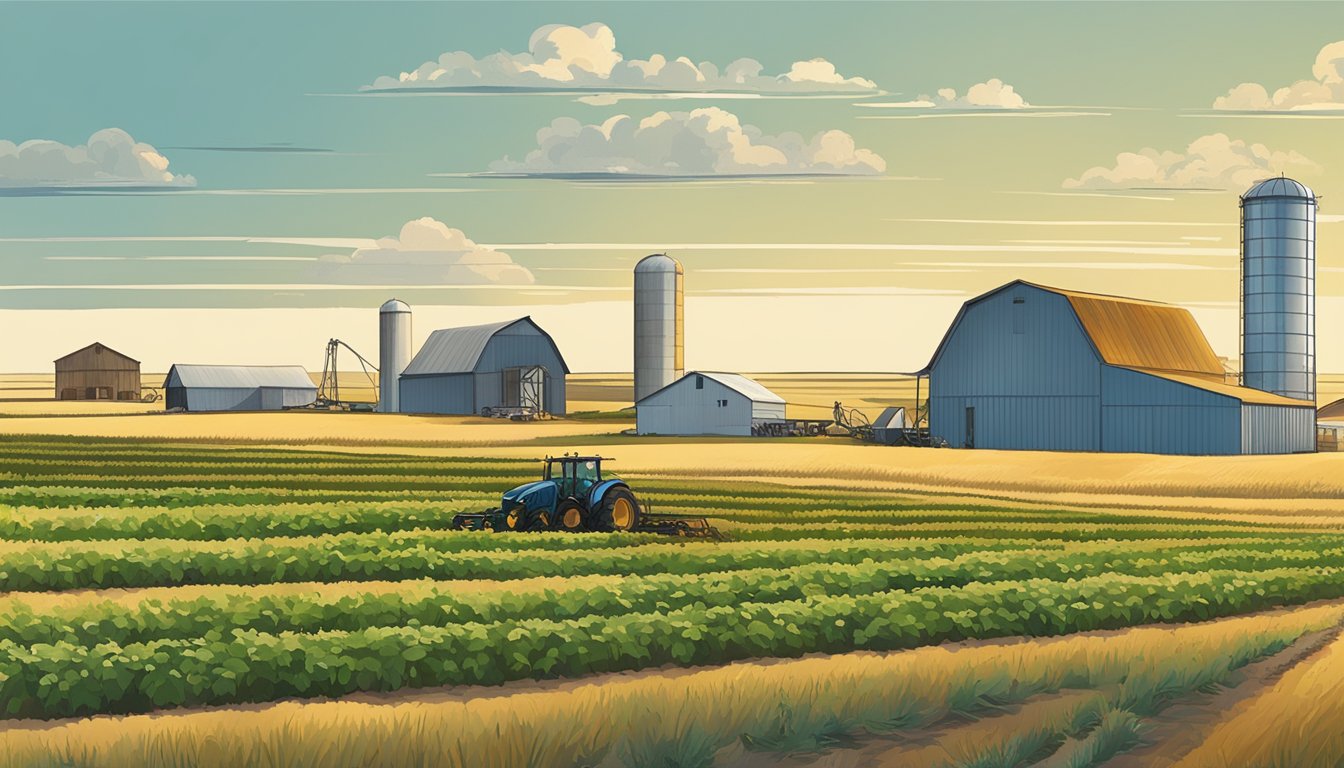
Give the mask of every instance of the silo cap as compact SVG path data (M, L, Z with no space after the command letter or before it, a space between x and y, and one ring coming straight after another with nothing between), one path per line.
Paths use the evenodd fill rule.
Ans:
M635 271L644 273L653 272L657 273L670 272L682 273L682 266L678 261L664 253L650 255L640 260L635 267Z
M382 305L380 309L380 313L398 313L403 312L408 313L412 311L410 307L407 303L395 298L389 300Z
M1278 197L1300 198L1311 200L1315 200L1315 194L1310 188L1291 178L1281 176L1262 180L1256 184L1241 197L1244 199Z

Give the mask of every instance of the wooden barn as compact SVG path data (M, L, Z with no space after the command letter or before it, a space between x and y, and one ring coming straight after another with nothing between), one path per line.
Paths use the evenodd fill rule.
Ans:
M141 396L140 362L99 343L95 343L55 360L55 398L62 400L139 400Z

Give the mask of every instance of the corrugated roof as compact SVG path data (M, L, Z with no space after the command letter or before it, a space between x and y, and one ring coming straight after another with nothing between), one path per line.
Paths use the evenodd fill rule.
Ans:
M1060 289L1031 283L1026 284L1066 297L1104 361L1111 365L1185 374L1220 382L1224 380L1224 368L1191 313L1184 308L1156 302Z
M784 404L785 400L756 381L739 374L716 372L707 372L695 371L687 375L696 374L702 375L740 393L754 401Z
M741 394L755 402L764 402L786 404L785 400L754 380L739 374L721 372L699 371L690 371L673 382L640 399L640 403L692 377L697 375L714 380L720 384Z
M553 339L528 316L506 321L465 327L435 330L401 375L406 376L430 374L447 374L468 373L474 370L490 339L499 332L518 323L527 322L551 343L564 368L565 374L570 372Z
M1235 398L1243 403L1259 405L1272 405L1306 407L1315 407L1311 401L1299 400L1255 389L1222 382L1211 381L1206 378L1150 369L1130 367L1128 369L1183 384L1203 390Z
M243 366L176 364L169 371L165 384L176 374L182 386L190 388L246 388L271 387L317 390L307 371L301 366Z

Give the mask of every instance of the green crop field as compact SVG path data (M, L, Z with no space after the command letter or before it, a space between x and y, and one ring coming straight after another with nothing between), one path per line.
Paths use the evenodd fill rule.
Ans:
M537 461L486 457L446 458L87 438L8 437L0 446L0 766L634 765L680 766L802 764L824 752L833 765L861 765L883 749L894 765L1094 765L1143 746L1171 704L1206 695L1251 668L1333 638L1344 615L1344 530L1280 514L1260 520L1052 505L924 492L829 488L640 473L626 478L658 512L708 516L728 540L681 540L645 534L501 534L449 530L453 514L490 507L507 488L535 478ZM931 739L941 746L928 754L910 746Z

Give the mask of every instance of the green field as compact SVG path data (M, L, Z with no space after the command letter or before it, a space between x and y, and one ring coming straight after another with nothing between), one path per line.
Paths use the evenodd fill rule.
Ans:
M1344 533L1273 516L1260 523L1100 508L1037 507L994 497L810 487L639 474L627 478L657 511L709 516L728 541L674 540L643 534L498 534L447 530L454 513L488 507L507 488L533 478L538 464L522 459L415 457L114 440L0 437L0 650L0 766L321 765L322 718L275 732L238 722L203 728L189 709L384 692L413 697L417 689L462 690L569 678L599 681L586 689L542 691L552 709L598 706L582 697L639 696L598 675L652 670L658 681L672 669L860 651L896 651L995 638L1043 637L1154 624L1207 622L1203 647L1160 633L1134 658L1068 656L1049 672L1008 664L979 647L979 673L901 699L878 684L891 669L845 672L869 698L857 703L837 689L771 690L765 679L740 681L737 703L703 701L689 710L580 728L582 739L519 714L493 738L462 733L448 746L443 732L373 721L343 735L340 764L512 765L637 765L702 766L842 749L845 745L1038 703L1042 695L1081 697L1056 715L1035 717L1011 744L985 736L962 757L909 765L1092 765L1139 743L1147 718L1344 619L1336 606L1287 613L1219 633L1224 617L1344 597ZM37 726L48 719L172 712L158 729L107 728L108 719ZM499 697L463 693L451 706L487 707ZM647 691L637 705L657 713L667 703ZM221 739L231 746L213 754L202 746ZM710 718L714 706L732 708L732 717Z

